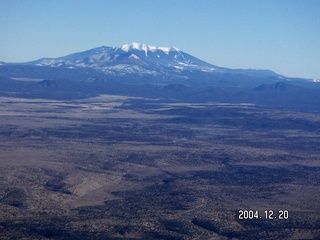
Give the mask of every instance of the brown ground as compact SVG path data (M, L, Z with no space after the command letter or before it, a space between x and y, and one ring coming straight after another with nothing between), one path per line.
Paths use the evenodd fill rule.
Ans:
M320 114L267 109L248 104L237 105L212 103L203 104L171 103L119 96L104 95L99 97L81 100L61 101L34 99L0 98L0 239L233 239L320 239L320 134ZM276 218L279 210L289 210L289 220L265 219L264 210L273 210ZM259 211L259 219L238 220L239 209Z

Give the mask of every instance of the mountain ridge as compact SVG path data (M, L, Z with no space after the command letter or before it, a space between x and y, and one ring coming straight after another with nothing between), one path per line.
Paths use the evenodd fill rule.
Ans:
M320 110L320 84L311 80L285 77L270 70L260 69L231 69L217 66L201 60L175 47L157 47L144 44L133 43L115 47L102 46L56 58L43 58L33 61L22 63L6 63L0 62L0 96L9 96L29 98L70 99L88 98L102 94L120 95L156 99L161 99L167 101L206 102L246 103L270 107L279 108L297 109L305 111Z
M125 44L119 47L102 46L56 58L41 58L37 60L21 63L2 63L0 66L17 65L22 65L44 67L77 68L90 68L95 70L108 76L129 76L136 75L140 76L147 75L152 77L163 78L170 76L182 79L191 79L190 73L197 72L208 75L217 74L242 75L254 77L274 77L278 78L285 77L270 70L261 69L232 69L218 66L208 63L181 50L173 46L169 47L157 47L145 44L134 42L130 44Z

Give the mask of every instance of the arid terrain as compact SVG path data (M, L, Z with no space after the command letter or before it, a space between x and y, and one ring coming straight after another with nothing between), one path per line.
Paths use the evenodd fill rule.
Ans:
M101 95L97 97L74 100L58 100L0 97L0 239L320 239L320 113L274 109L252 104L202 103L193 103L111 95ZM240 219L239 210L259 212L258 218ZM279 210L289 212L285 219L280 219ZM273 210L273 219L266 218L265 211Z

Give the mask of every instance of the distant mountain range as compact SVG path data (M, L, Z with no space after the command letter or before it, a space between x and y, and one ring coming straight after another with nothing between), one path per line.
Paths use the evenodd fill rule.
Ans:
M77 53L71 54L63 57L53 58L43 58L34 61L23 63L1 63L1 67L9 67L13 65L18 65L26 67L46 67L59 68L60 70L75 69L88 69L93 70L108 76L132 76L134 75L163 78L168 77L174 77L182 79L189 79L193 77L193 73L200 73L203 75L220 74L239 75L259 77L275 77L282 78L284 77L269 70L256 70L230 69L216 66L203 61L182 51L175 47L156 47L138 43L124 44L120 47L108 47L104 46Z
M0 95L7 96L52 98L83 98L106 93L172 100L194 101L245 102L275 107L307 109L320 109L320 83L309 79L291 78L286 77L269 70L241 69L232 69L216 66L199 59L174 47L156 47L138 43L132 43L116 47L100 47L58 58L43 58L34 61L22 63L10 63L0 62Z

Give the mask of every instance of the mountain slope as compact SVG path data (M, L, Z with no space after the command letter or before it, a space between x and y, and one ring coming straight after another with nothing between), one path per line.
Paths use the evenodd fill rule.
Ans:
M156 47L138 43L124 44L120 47L110 47L104 46L77 53L71 54L66 56L55 58L44 58L34 61L28 62L21 64L8 64L2 63L0 66L0 73L7 71L5 69L13 65L17 67L17 70L10 69L11 74L1 74L8 77L15 76L20 70L21 74L30 74L27 69L21 70L22 66L27 66L38 67L36 71L39 74L44 68L46 72L54 72L54 70L49 71L44 67L59 68L59 72L64 71L71 73L70 69L77 69L76 73L79 71L86 72L95 71L97 75L101 74L112 77L135 77L140 76L161 79L173 78L178 79L194 79L194 76L200 76L204 79L225 75L229 77L245 77L264 78L269 77L280 78L281 76L269 70L254 70L230 69L216 66L203 61L182 51L175 47ZM47 78L47 76L42 77Z
M84 67L99 70L108 75L144 74L159 75L171 72L178 72L184 70L215 71L217 67L200 60L174 47L157 47L136 43L126 44L120 47L99 47L86 51L57 58L45 58L26 63L28 65L59 67Z
M100 47L58 58L44 58L34 61L23 63L8 63L0 62L0 95L7 96L38 98L67 99L84 98L101 94L108 94L161 99L165 99L171 101L249 103L281 108L291 108L307 110L320 109L320 87L319 83L303 79L287 78L269 70L241 69L230 69L216 66L203 61L174 47L157 47L136 43L115 47Z

